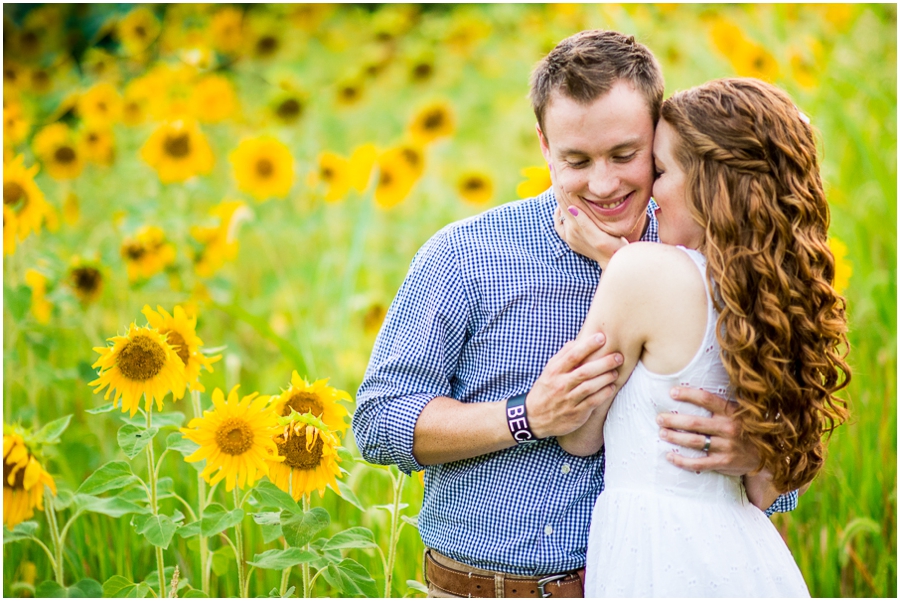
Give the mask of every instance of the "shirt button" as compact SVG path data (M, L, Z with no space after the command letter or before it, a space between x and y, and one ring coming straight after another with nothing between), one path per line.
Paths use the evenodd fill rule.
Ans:
M571 467L568 463L564 463L561 467L561 471L563 474L567 474L571 471Z
M546 525L544 531L547 536L549 536L553 534L553 530L552 526L548 525Z

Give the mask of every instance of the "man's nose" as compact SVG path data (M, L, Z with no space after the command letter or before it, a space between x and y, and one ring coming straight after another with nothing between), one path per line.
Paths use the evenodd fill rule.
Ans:
M589 189L592 195L601 200L608 200L618 191L620 183L619 178L614 168L606 163L597 161L594 165L591 171L589 182Z

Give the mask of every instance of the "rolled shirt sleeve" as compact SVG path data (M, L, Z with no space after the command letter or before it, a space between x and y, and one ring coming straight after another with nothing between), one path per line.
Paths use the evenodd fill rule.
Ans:
M422 247L412 261L409 271L386 316L357 396L357 407L352 423L355 439L364 459L372 463L387 465L396 464L404 473L425 469L413 456L414 427L422 410L433 399L440 396L452 397L454 377L462 347L466 339L470 310L458 261L452 248L449 231L446 227L439 232Z

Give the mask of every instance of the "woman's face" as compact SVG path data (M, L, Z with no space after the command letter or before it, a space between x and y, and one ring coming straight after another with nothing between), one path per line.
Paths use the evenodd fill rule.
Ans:
M704 231L693 218L685 197L685 174L675 157L674 151L678 136L673 127L661 118L656 129L653 149L656 177L652 190L652 196L659 206L656 216L659 224L659 236L661 242L672 245L681 245L695 250L702 244Z

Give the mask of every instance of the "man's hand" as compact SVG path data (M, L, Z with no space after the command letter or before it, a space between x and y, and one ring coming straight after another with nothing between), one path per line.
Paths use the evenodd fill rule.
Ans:
M594 335L566 343L559 352L550 359L526 398L526 409L531 430L539 438L564 435L572 432L584 424L595 409L612 401L616 393L614 383L618 376L617 367L623 363L623 357L619 352L596 358L590 358L607 342L602 332Z
M710 470L733 476L742 476L756 469L759 464L759 458L752 444L741 439L739 423L733 417L735 406L724 399L703 390L677 387L672 389L671 394L672 398L690 403L709 410L712 414L710 418L670 413L664 413L657 416L657 422L661 427L660 438L674 444L693 449L702 450L706 444L707 436L711 437L707 457L691 458L672 452L668 453L667 458L673 464L684 469L698 472Z
M558 234L570 247L573 251L596 261L597 261L604 270L613 254L629 242L623 237L615 237L602 230L590 220L585 218L577 208L571 206L563 208L564 201L560 199L560 206L558 206L554 215L554 226Z

